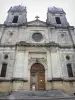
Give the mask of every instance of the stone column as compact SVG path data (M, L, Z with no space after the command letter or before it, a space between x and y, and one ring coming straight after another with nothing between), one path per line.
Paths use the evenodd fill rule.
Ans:
M48 74L47 80L51 80L52 78L52 64L51 59L51 55L50 51L47 51L47 65L48 67L47 72L48 70L47 76Z
M13 77L16 78L23 78L24 66L24 61L25 59L24 58L25 54L24 56L24 51L17 51L16 54L15 64L14 68Z
M24 62L25 58L24 60L25 54L26 53L22 50L17 50L16 53L15 63L13 75L13 88L12 86L13 89L11 90L16 91L23 90L23 85L24 77L23 79L24 75Z
M24 66L23 73L23 77L25 81L23 87L24 90L29 91L30 89L30 72L28 70L28 51L25 51L24 58Z
M51 54L50 50L48 51L47 52L47 79L46 90L51 90L52 89L52 85L50 81L51 79L52 81L52 65L51 58Z
M59 50L57 48L53 48L53 50L51 50L51 54L52 64L52 72L53 78L62 78L62 72L60 60Z
M24 58L24 64L23 75L24 79L28 80L28 76L29 78L28 73L28 53L29 52L25 51Z
M53 48L53 50L51 50L51 54L52 62L52 89L64 90L63 89L62 76L62 72L60 60L60 52L58 48Z

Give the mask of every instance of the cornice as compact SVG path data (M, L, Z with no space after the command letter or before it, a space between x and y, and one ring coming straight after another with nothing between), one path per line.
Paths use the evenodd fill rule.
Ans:
M75 81L75 78L66 78L68 79L60 78L54 78L46 80L49 82L58 81L68 82L72 82Z
M12 77L11 82L15 81L19 81L28 82L28 80L23 78L13 78Z
M53 42L45 43L27 43L24 41L19 41L21 42L17 42L16 45L16 46L20 46L31 47L52 47L65 48L74 48L74 46L72 45L61 45L57 43Z
M0 44L0 47L15 47L13 48L20 47L50 47L48 48L53 47L61 48L62 50L62 48L67 49L65 48L71 49L71 48L75 49L75 45L66 45L68 44L64 45L61 45L57 43L53 42L45 43L26 43L25 41L22 41L18 42L15 44L14 45L10 44Z
M0 78L0 82L8 82L19 81L28 82L28 80L23 78L9 78L11 79L5 78Z
M48 47L52 46L57 47L58 45L58 44L54 42L46 43L41 44L43 43L27 43L23 41L21 41L17 43L16 46L20 46L31 47Z
M61 26L53 25L53 24L41 21L39 21L45 23L45 25L29 25L29 23L34 21L30 21L30 22L28 22L20 24L11 24L13 23L6 25L8 24L0 24L0 27L4 27L7 28L11 27L15 28L16 27L21 27L19 26L23 27L21 26L30 27L53 27L59 29L60 28L65 29L74 30L75 29L74 26Z
M9 78L2 78L1 76L0 81L1 82L10 82L19 81L28 82L28 79L26 78L13 78L7 79ZM62 78L57 78L47 79L48 82L58 81L69 82L73 82L74 81L75 83L75 78L73 77L71 78L66 78L68 79Z

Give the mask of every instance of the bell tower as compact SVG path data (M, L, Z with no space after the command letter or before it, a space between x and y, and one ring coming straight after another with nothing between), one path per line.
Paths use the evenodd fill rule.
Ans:
M27 21L27 14L26 7L20 5L11 7L10 8L8 11L8 15L5 22L4 23L4 24L9 25L18 25L25 24Z
M46 20L48 24L51 24L57 26L69 26L69 22L68 24L66 17L66 14L62 8L58 8L54 6L53 7L49 7L48 9L47 16L47 20Z

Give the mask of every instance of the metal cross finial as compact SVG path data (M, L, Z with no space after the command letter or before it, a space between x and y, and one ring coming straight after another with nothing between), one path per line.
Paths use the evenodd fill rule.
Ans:
M34 17L36 18L37 21L39 18L39 16Z

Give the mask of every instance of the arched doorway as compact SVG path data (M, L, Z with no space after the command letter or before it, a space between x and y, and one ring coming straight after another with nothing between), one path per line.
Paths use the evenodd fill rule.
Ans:
M30 71L30 85L32 91L33 89L36 90L45 90L45 69L43 65L39 63L36 63L32 65Z

